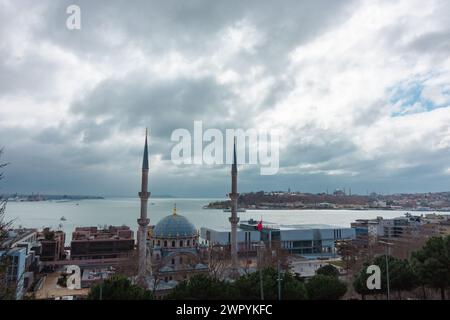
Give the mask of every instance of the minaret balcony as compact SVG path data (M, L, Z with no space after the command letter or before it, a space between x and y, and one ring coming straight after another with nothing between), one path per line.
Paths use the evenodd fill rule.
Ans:
M138 219L137 220L138 224L141 226L147 226L149 224L150 220L151 219L145 218L140 218Z
M148 199L150 196L150 192L139 192L138 194L141 199L144 198L144 199Z
M240 220L239 217L232 217L234 216L230 217L229 218L230 223L235 224L237 225Z

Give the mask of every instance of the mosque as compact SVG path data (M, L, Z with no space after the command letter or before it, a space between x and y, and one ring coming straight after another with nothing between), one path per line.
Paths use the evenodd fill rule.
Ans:
M157 288L159 292L169 290L181 281L185 280L195 274L208 272L207 259L207 246L199 243L199 232L191 222L185 217L177 213L176 205L174 206L172 214L169 215L160 220L154 227L149 229L147 241L152 268L153 277L158 281L159 287Z
M141 199L141 214L138 220L139 229L137 238L138 242L139 260L138 283L152 290L157 298L164 296L180 282L187 279L195 274L202 273L206 273L209 271L207 263L208 258L207 251L207 246L199 243L199 232L191 222L184 216L177 213L176 205L174 205L173 212L159 221L155 226L149 226L150 221L147 217L147 202L150 194L147 190L148 184L148 173L149 169L148 158L147 133L146 134L142 170L142 186L139 195Z

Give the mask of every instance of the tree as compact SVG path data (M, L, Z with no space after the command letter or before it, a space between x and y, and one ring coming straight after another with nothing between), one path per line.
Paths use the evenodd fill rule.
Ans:
M115 275L101 283L92 286L88 296L89 300L151 300L153 299L153 295L151 291L142 288L132 283L127 277L120 275Z
M365 263L359 272L360 273L357 273L355 278L353 282L353 286L356 292L360 294L363 301L364 300L365 300L366 295L370 295L382 293L381 290L373 289L372 290L367 287L367 280L370 275L366 273L367 268L370 264L369 263Z
M337 244L337 252L339 256L341 256L342 260L344 263L344 267L347 273L354 267L357 262L358 258L358 253L360 250L357 245L352 242L353 241L349 241L345 240L347 241L339 241Z
M10 227L12 223L12 221L6 221L5 219L5 215L7 200L7 198L0 197L0 248L2 247L3 241L7 235L7 232ZM7 163L0 163L0 169L1 169L8 165ZM3 172L0 172L0 180L4 179L3 178ZM4 149L0 149L0 158L2 154Z
M421 283L432 288L440 290L442 300L446 299L445 292L450 285L450 236L444 237L434 237L427 241L423 248L413 253L411 259L413 267Z
M11 258L5 254L0 255L0 300L15 299L16 293L16 284L10 281L8 277L8 270L11 263ZM12 226L12 221L6 221L5 216L6 206L7 202L7 198L0 197L0 250L3 246L3 242L7 236L8 230ZM0 163L0 169L5 167L8 163ZM0 172L0 180L4 179L3 178L3 172ZM0 158L4 150L0 149ZM7 248L4 249L7 250Z
M389 273L389 286L390 290L395 291L400 295L402 291L409 291L417 287L418 281L416 276L408 260L399 259L388 255ZM382 291L386 292L387 285L386 272L386 256L380 256L375 258L373 264L380 266L381 274Z
M229 283L207 275L196 275L182 282L176 286L166 298L176 300L184 299L217 300L228 300L232 299L247 300L260 300L260 283L259 272L248 274L239 277L234 283ZM303 282L290 273L283 273L281 285L282 298L288 300L301 300L306 298L306 292ZM277 281L278 275L275 269L271 268L267 268L263 270L263 287L265 300L274 300L278 299L278 285Z
M169 294L165 299L174 300L216 300L231 299L232 297L230 294L230 285L223 281L208 275L200 274L192 276L190 279L183 281L176 286Z
M209 247L208 254L208 265L210 276L216 279L223 279L225 275L231 264L230 253L231 255L230 249L222 246L213 245Z
M248 300L246 299L256 300L260 300L260 280L259 271L239 277L232 285L233 295L236 299ZM306 299L306 291L303 282L298 279L292 274L289 272L284 272L282 275L281 288L281 295L282 299L291 300L301 300ZM277 280L278 276L277 271L273 268L270 267L263 270L263 284L264 298L267 300L278 300L278 282Z
M283 274L282 278L281 287L281 298L284 300L304 300L307 298L307 294L305 286L303 280L298 279L296 276L288 272Z
M369 263L365 263L355 278L353 285L355 291L362 295L362 299L364 299L366 295L385 294L387 291L386 257L385 255L384 255L380 255L374 259ZM418 283L418 280L408 260L402 260L388 255L389 273L389 287L391 291L396 291L401 298L401 291L409 291L417 287ZM380 267L380 271L381 289L367 289L367 279L372 274L367 274L367 269L371 264Z
M315 275L307 281L306 286L307 295L310 300L339 300L344 296L347 291L347 287L345 283L341 281L337 278L332 276L320 275Z
M334 266L330 264L328 264L319 268L316 272L317 275L322 275L334 277L338 278L340 274L339 270Z

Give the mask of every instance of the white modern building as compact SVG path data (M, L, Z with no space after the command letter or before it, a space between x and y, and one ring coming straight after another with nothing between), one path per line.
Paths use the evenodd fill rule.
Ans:
M257 228L258 222L254 220L241 222L237 231L238 252L240 255L256 252L256 245L262 240L269 248L276 244L291 254L297 254L305 256L334 256L336 253L335 247L336 241L355 239L356 234L355 229L321 224L297 225L279 225L267 222L263 222L261 232ZM230 243L230 228L224 227L212 228L202 227L200 231L201 239L208 245L228 246Z

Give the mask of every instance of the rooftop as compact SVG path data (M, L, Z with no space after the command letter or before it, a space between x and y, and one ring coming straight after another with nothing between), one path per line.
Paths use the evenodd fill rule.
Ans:
M263 221L262 224L264 229L286 230L299 230L322 229L338 229L349 228L347 227L336 226L324 224L299 224L285 225L281 225L274 223ZM243 231L249 231L247 227L255 227L255 231L257 231L256 228L258 222L254 223L255 222L251 221L244 221L239 225L238 230ZM217 226L205 228L207 229L214 230L220 232L230 232L232 226L226 225L228 226Z
M280 225L280 230L296 230L303 229L301 230L312 229L339 229L346 228L348 227L343 227L330 225L324 224L295 224L293 225Z
M47 275L44 279L42 284L36 292L35 299L45 299L58 298L68 296L87 296L89 292L88 288L79 289L77 290L73 290L59 286L57 282L61 272L55 272Z
M127 226L110 226L104 229L99 229L96 227L77 227L72 234L72 241L89 240L107 240L122 239L131 240L134 236L134 232Z
M7 235L5 240L3 240L1 244L0 242L0 247L6 248L11 247L20 242L28 237L33 235L33 234L37 233L37 229L30 229L22 228L20 229L12 229L7 231Z

